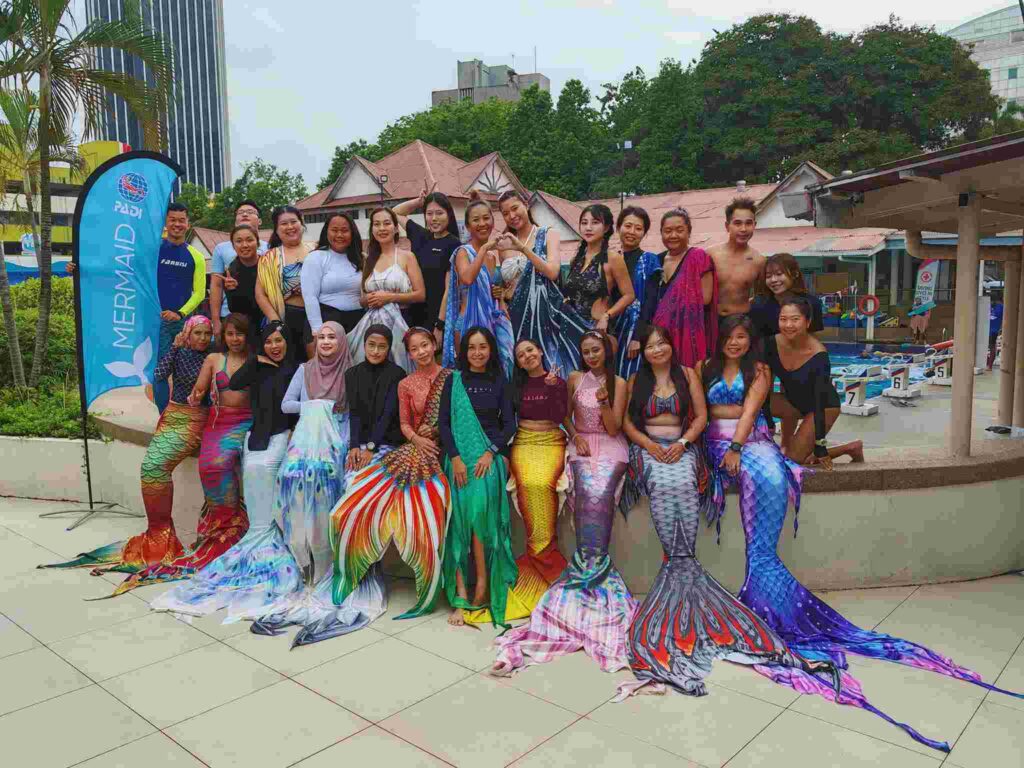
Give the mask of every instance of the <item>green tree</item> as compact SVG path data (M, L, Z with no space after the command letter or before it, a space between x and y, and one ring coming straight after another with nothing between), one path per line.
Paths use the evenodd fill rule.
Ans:
M555 194L574 200L588 198L593 192L595 183L606 174L612 163L614 143L605 122L598 111L592 105L591 92L578 80L572 79L567 82L560 93L552 122L554 130L550 140L553 145L548 184L554 187L544 187Z
M1024 130L1024 107L1016 103L1007 103L994 118L984 125L978 135L978 139L985 139L1017 131Z
M554 127L554 110L550 94L534 85L522 92L509 120L505 146L501 152L525 186L532 189L542 189L558 194L551 182L551 166L552 160L550 143Z
M183 182L176 201L183 204L189 209L189 219L192 226L208 226L207 221L210 215L213 196L204 186L188 182Z
M273 208L290 203L309 195L301 174L293 174L261 159L257 158L244 166L242 175L232 184L216 195L212 206L204 219L204 226L223 231L230 230L234 225L234 210L242 200L250 199L257 203L264 215L264 221L269 223L270 213Z
M15 78L26 92L32 83L38 86L40 237L38 251L41 285L40 307L29 387L39 382L49 328L52 272L52 213L50 171L51 134L71 135L77 115L81 117L85 135L93 135L106 108L107 95L121 96L143 124L146 147L159 148L164 145L166 106L172 89L173 69L171 59L160 37L142 23L139 6L125 3L123 20L112 21L94 20L77 31L70 9L72 0L8 0L0 5L0 39L7 42L0 50L0 78ZM94 66L98 53L105 48L133 57L143 63L150 82L129 74L107 72Z
M335 147L330 167L325 177L320 180L318 187L320 189L334 184L342 174L346 165L351 158L357 155L369 160L376 160L383 156L376 145L371 145L363 139L358 139L343 147L339 145Z
M0 89L0 113L4 121L0 124L0 188L5 189L11 184L21 184L24 193L26 219L36 243L40 242L38 223L34 204L40 170L38 118L38 103L34 94ZM3 239L0 235L0 305L2 303L6 335L12 340L8 348L15 386L26 387L21 351L17 333L14 309L4 260ZM84 167L84 162L69 137L51 130L50 157L52 161L63 162L80 172ZM0 223L0 234L6 229L7 223ZM19 199L14 196L15 206ZM23 217L15 215L17 221Z

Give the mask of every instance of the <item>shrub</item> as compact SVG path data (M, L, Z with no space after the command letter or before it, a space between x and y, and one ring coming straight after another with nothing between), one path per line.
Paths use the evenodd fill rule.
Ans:
M9 388L0 389L0 435L37 437L80 438L82 434L79 393L76 384L24 390ZM89 437L98 439L99 433L91 416L89 420Z
M62 385L65 381L78 382L75 321L73 314L51 313L47 352L40 384L47 387ZM38 318L38 308L17 308L15 315L24 368L27 376L33 362L36 325ZM0 387L13 386L7 336L0 322Z
M59 315L74 319L74 299L73 280L65 278L57 278L56 273L54 278L51 282L52 287L51 310L51 318ZM40 279L29 279L11 287L12 300L16 309L25 309L38 308L40 284Z

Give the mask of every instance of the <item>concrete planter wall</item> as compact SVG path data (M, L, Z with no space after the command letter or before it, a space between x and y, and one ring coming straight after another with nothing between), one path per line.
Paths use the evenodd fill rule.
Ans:
M794 539L791 510L780 541L781 558L799 579L813 589L836 589L913 584L980 578L1024 568L1024 526L1018 525L1024 482L1020 476L967 484L903 490L870 490L804 494L798 536ZM81 501L87 500L81 441L0 437L0 495ZM610 549L614 561L630 587L637 593L647 592L662 562L662 550L652 526L647 502L643 499L624 520L617 512ZM135 511L143 512L138 472L145 448L125 442L90 442L94 494L98 500L113 501ZM736 592L744 577L744 540L736 495L730 495L722 525L721 545L716 542L714 530L702 525L698 543L698 559L727 587ZM188 459L174 472L174 522L184 542L191 541L203 499L195 458ZM571 556L576 543L570 515L563 514L559 522L559 545L564 554ZM513 551L523 550L524 531L521 519L513 512ZM405 570L389 556L387 565Z

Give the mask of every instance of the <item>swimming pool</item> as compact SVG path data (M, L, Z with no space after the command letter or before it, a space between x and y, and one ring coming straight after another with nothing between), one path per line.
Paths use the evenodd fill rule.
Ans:
M829 355L833 375L851 366L855 368L882 364L901 354L910 355L925 352L926 346L840 343L825 343ZM890 386L890 381L869 382L867 386L867 398L881 397L882 391ZM924 366L914 364L911 368L911 382L915 383L924 380ZM842 394L843 388L841 381L834 380L838 391Z

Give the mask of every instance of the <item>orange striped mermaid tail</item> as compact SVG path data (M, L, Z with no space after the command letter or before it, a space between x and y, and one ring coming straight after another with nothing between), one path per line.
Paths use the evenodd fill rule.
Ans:
M511 448L511 470L514 481L514 501L526 527L526 552L516 559L518 575L515 583L508 593L505 614L505 620L528 618L541 598L567 567L567 561L558 548L556 531L557 517L561 507L560 495L566 489L565 464L566 439L563 430L536 431L519 428ZM463 612L466 623L491 623L491 612L486 609Z
M407 444L388 453L352 476L348 490L331 514L330 535L334 558L333 600L339 606L356 589L371 567L382 558L390 544L394 542L401 558L414 571L417 595L417 604L396 619L412 618L432 611L441 587L443 551L451 489L435 459L425 460L413 444Z

